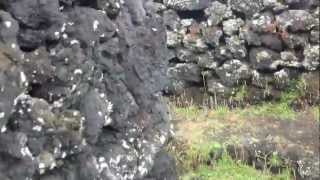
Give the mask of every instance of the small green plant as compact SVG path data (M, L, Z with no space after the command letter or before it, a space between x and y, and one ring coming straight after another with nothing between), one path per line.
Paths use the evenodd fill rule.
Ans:
M270 118L282 120L293 120L296 118L297 114L287 103L265 103L265 104L254 106L248 108L240 111L239 113L243 116L255 117Z
M174 110L176 114L181 115L185 117L188 117L189 120L197 120L200 115L202 111L199 107L192 105L193 106L185 107L175 107Z
M207 143L197 144L192 144L186 152L185 160L186 164L186 167L184 168L190 169L194 169L204 164L206 165L211 163L210 162L214 160L214 154L218 151L222 149L222 145L220 143L216 142L205 142Z
M312 110L314 117L316 121L320 121L320 106L316 106L312 108Z
M231 111L229 107L223 105L216 107L214 110L214 115L217 117L215 118L221 119L225 119L227 116Z
M291 107L293 102L294 102L303 96L303 89L304 83L301 81L291 81L289 90L282 92L280 99L278 102L266 102L262 104L248 107L248 108L241 110L243 109L238 109L239 114L243 115L243 117L249 116L250 117L257 117L270 118L282 120L293 120L297 118L298 113Z
M252 167L240 162L234 160L226 153L224 153L221 158L214 165L210 166L202 166L193 172L186 175L182 177L182 180L234 180L272 180L270 179L277 180L288 180L292 179L289 171L285 171L278 175L273 175L267 171L259 171Z
M221 144L217 142L207 142L205 143L188 145L183 147L183 152L179 149L179 154L174 154L184 168L181 172L181 180L228 180L230 179L241 180L291 180L292 178L289 169L282 172L278 174L273 174L267 169L262 171L258 170L253 167L246 164L239 160L235 160L231 158L226 151L226 148ZM279 156L275 153L271 157L269 161L269 165L282 165L282 162ZM221 154L215 157L214 154Z
M303 101L308 95L310 93L312 94L310 87L309 87L311 83L306 81L308 80L300 76L300 78L292 80L289 81L288 88L284 91L282 92L281 101L281 102L285 102L289 104L291 104L295 102L296 101ZM310 95L313 96L317 96L315 95Z
M239 88L238 88L237 92L233 98L232 96L232 100L234 100L238 102L244 102L248 96L248 87L246 85L243 85Z
M273 152L271 155L271 156L268 163L271 167L281 167L284 163L282 159L280 157L277 152Z
M270 154L263 157L265 165L262 171L254 168L254 166L250 166L240 161L232 159L226 152L226 148L218 142L222 142L227 145L230 143L235 143L235 141L229 141L232 137L239 138L233 135L227 140L214 135L225 132L225 129L231 128L240 128L232 132L236 133L243 128L248 127L243 121L250 120L254 120L258 121L264 118L271 118L285 120L289 120L296 119L300 112L295 112L289 105L292 99L296 97L294 94L287 93L282 96L280 101L271 103L272 102L248 107L244 109L240 108L232 109L226 106L218 106L214 109L206 109L195 106L183 107L174 107L173 110L178 117L187 121L178 121L182 129L187 129L185 134L183 131L178 134L181 139L180 143L176 144L174 150L169 150L177 160L178 167L178 171L181 176L182 180L213 180L218 179L227 180L231 179L240 180L249 179L256 180L260 179L281 180L287 180L292 179L290 168L284 171L279 171L288 166L285 160L281 159L276 153ZM280 174L271 174L270 169L272 167L278 169ZM247 118L251 116L253 118Z

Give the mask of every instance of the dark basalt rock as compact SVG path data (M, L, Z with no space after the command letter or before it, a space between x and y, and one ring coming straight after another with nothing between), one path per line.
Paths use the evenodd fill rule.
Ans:
M157 180L161 180L165 179L170 180L175 180L175 178L173 178L177 176L176 171L175 162L174 158L173 158L167 153L163 151L161 151L156 155L155 164L152 170L151 171L151 175L148 176L149 178Z
M0 180L115 180L144 179L147 175L153 178L161 178L161 174L166 174L166 179L176 179L175 171L167 168L160 169L156 168L167 164L174 168L174 161L166 155L159 155L170 134L168 110L160 95L168 83L166 76L168 58L166 44L166 32L162 17L155 12L159 5L149 1L127 0L123 1L111 0L84 1L76 0L25 0L19 1L8 0L0 2L0 146Z
M277 60L281 59L280 58L280 54L276 52L266 48L254 48L250 50L250 61L255 68L256 69L261 70L272 71L277 70L278 65Z
M217 47L220 45L220 42L223 35L223 32L221 28L219 27L212 26L210 27L205 27L202 29L203 35L204 38L206 43L212 46Z
M225 4L222 3L218 1L215 1L211 3L209 7L205 9L205 13L208 18L208 24L211 25L217 25L221 23L223 21L221 20L227 19L231 17L232 17L233 13L229 7Z
M216 71L218 75L221 79L223 83L229 86L233 86L238 84L242 84L247 80L251 78L251 74L252 74L251 70L247 64L240 61L241 60L234 59L224 63L221 67L219 67Z
M279 15L276 17L277 21L279 24L281 29L286 29L293 32L303 31L307 31L311 29L312 29L315 24L315 20L309 12L305 10L290 10L285 12L284 12Z
M43 0L39 1L29 0L16 1L8 0L7 3L8 10L19 23L30 28L42 28L40 29L46 28L60 20L62 19L59 16L63 15L59 12L59 1L57 0Z
M319 1L315 0L285 0L284 2L292 8L297 9L307 9L313 6L315 6L319 5Z
M188 81L198 83L196 82L200 83L202 80L202 79L200 75L200 68L198 65L192 64L183 63L179 63L174 67L170 67L168 70L168 74L170 78L176 79Z
M284 50L283 49L283 44L280 36L279 35L271 34L265 34L260 36L262 44L267 47L273 50L280 51Z

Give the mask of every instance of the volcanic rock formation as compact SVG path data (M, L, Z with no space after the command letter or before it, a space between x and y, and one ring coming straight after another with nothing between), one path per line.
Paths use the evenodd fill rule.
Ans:
M175 165L170 157L161 151L170 134L167 107L161 98L162 92L167 83L166 73L167 63L166 33L162 17L157 13L159 5L151 1L135 0L94 0L90 1L80 0L0 0L0 130L0 180L121 180L155 178ZM151 170L154 165L167 164L167 168ZM175 179L175 171L170 171L168 179Z

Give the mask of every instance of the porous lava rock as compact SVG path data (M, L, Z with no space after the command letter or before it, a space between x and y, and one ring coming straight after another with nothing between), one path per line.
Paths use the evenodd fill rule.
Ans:
M120 180L143 179L147 176L152 179L159 179L159 172L164 173L168 170L167 179L176 179L173 160L161 150L170 135L168 110L164 101L161 97L168 81L166 77L168 53L166 45L166 31L162 16L158 15L159 4L152 1L138 0L94 0L90 1L78 0L5 0L0 2L0 180ZM154 163L158 167L166 164L167 169L153 169Z

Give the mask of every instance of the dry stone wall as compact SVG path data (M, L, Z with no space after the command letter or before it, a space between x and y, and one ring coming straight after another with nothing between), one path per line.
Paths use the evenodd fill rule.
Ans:
M213 0L199 0L195 1L187 0L164 0L163 2L167 9L163 13L167 31L167 45L171 52L170 67L167 73L171 79L171 86L167 87L170 94L178 95L187 91L191 91L195 94L208 93L212 96L221 97L221 100L234 96L245 86L250 96L250 101L255 102L270 99L276 99L281 92L289 88L291 82L298 79L302 76L312 74L313 81L319 82L319 1L315 0Z

